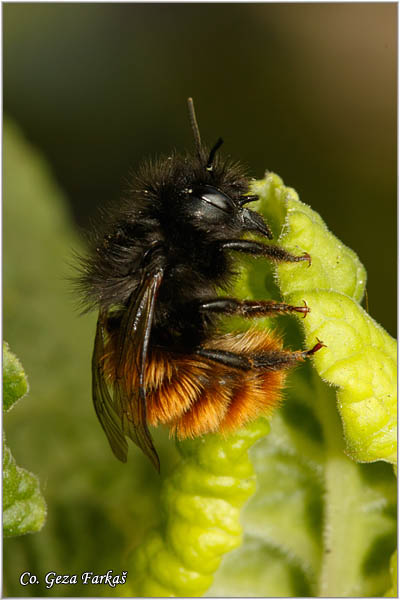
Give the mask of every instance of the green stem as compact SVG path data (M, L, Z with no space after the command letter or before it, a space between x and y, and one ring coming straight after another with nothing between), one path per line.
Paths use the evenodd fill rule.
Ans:
M325 402L321 405L316 401L316 410L323 428L325 443L325 507L323 544L324 548L317 597L347 597L357 595L356 584L359 572L360 548L362 544L359 519L361 486L358 466L345 455L345 446L342 433L342 427L333 398L333 394L329 394L330 398L324 393ZM316 383L317 390L323 385L321 381Z

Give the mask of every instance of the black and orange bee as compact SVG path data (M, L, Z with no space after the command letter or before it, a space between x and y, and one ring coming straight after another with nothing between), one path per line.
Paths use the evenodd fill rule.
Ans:
M134 441L159 470L159 460L147 425L166 424L179 439L199 436L211 432L229 432L262 414L268 414L278 404L288 369L316 352L323 344L319 341L310 351L292 351L283 349L281 339L269 332L252 329L242 334L218 334L219 315L240 315L248 318L296 312L306 315L310 308L271 301L245 301L217 295L217 289L226 289L235 274L235 253L243 253L276 261L298 262L311 260L307 252L296 257L278 246L241 238L247 231L271 239L271 230L262 217L246 206L258 197L249 193L249 180L241 166L221 157L217 151L223 142L220 138L210 151L202 144L192 101L188 99L189 114L195 140L195 153L182 156L177 154L144 165L133 182L129 196L103 219L103 231L93 233L89 254L82 259L79 281L87 307L99 309L92 364L94 407L114 453L122 461L126 461L128 448L126 437Z

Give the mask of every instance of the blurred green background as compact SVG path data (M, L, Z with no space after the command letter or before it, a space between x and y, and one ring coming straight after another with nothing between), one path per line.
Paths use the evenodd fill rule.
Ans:
M8 595L98 595L105 592L92 586L45 590L42 586L20 588L17 577L24 571L70 573L90 570L119 572L115 557L134 543L157 517L159 479L134 448L127 467L114 460L94 415L90 398L90 361L94 316L78 317L68 279L72 248L80 248L78 233L87 226L98 207L120 196L126 176L146 157L193 145L186 112L186 97L193 95L203 138L212 144L220 134L225 140L224 151L248 164L251 176L262 177L265 169L274 170L320 214L335 234L358 253L368 272L369 311L393 336L396 331L396 158L397 4L380 3L317 4L168 4L3 4L4 111L14 123L4 128L4 335L28 372L31 394L8 415L5 424L8 440L18 463L40 475L49 508L48 522L41 534L5 541L5 590ZM164 432L156 432L165 472L173 465L176 451Z

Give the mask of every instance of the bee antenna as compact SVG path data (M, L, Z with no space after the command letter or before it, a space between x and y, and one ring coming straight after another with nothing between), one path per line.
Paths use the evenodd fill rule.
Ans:
M193 99L190 96L187 101L188 105L189 117L190 123L194 136L196 149L200 157L201 143L201 139L198 125L195 112Z
M210 152L206 167L207 171L212 171L213 167L213 162L217 151L223 143L223 139L220 137L212 148Z

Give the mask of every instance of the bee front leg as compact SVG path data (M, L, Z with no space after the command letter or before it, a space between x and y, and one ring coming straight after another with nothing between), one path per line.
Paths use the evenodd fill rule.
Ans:
M301 313L305 316L311 311L304 300L304 306L294 306L284 303L272 301L262 301L240 300L232 298L224 298L220 297L211 299L200 304L200 310L203 312L209 312L230 315L237 315L250 318L255 317L274 316L280 314L296 312Z
M281 247L274 245L269 245L251 240L226 240L221 245L221 249L232 250L256 256L264 256L275 262L293 262L308 261L309 265L311 265L311 256L306 252L299 256L292 255Z

